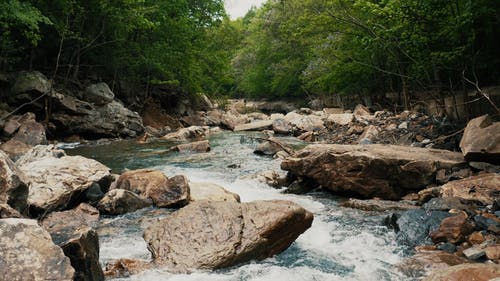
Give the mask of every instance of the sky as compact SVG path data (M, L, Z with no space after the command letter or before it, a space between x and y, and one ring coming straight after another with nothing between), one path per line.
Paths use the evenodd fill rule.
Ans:
M227 12L230 16L231 19L236 19L236 18L244 16L250 8L254 5L258 7L263 3L267 1L265 0L225 0L225 7Z

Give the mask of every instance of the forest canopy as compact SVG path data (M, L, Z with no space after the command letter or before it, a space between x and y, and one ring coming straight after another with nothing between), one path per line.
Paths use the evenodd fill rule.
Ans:
M131 92L135 95L147 95L156 86L173 93L189 94L202 93L218 95L260 98L298 98L337 95L378 95L388 92L398 93L406 105L412 94L420 92L433 92L441 95L452 92L465 92L476 82L481 86L498 84L500 79L500 35L500 2L496 0L458 0L452 1L430 0L269 0L261 8L254 8L243 18L231 21L225 13L223 0L113 0L109 1L95 0L0 0L0 71L39 70L52 78L66 83L89 79L106 81L116 89Z

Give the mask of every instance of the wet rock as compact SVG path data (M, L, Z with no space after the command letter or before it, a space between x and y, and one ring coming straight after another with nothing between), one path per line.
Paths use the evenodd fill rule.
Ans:
M0 204L7 204L18 212L23 213L27 212L27 203L29 190L28 185L28 181L25 175L10 159L3 151L0 151Z
M288 121L284 119L284 115L282 118L271 119L273 120L272 129L275 133L280 134L289 134L291 133L293 129L292 125Z
M52 86L51 82L41 73L37 71L30 72L26 72L22 71L24 72L20 72L16 78L13 89L13 94L8 97L9 104L14 105L20 105L24 103L29 102L34 99L39 97L43 94L47 94L51 91Z
M442 220L452 215L446 212L434 211L428 212L421 209L416 210L409 210L401 214L396 223L399 230L396 236L396 240L400 243L413 247L418 245L431 244L429 234L438 229Z
M313 180L312 179L299 177L299 178L291 183L284 192L284 193L291 194L305 194L319 187L319 185Z
M205 183L189 182L190 190L190 197L191 201L200 201L204 200L209 201L237 202L240 202L240 197L238 194L231 192L227 190L221 186L211 183Z
M153 264L150 262L144 260L130 259L121 259L107 263L104 270L104 274L106 278L125 278L139 273L152 268Z
M113 101L115 96L114 94L106 83L101 82L101 83L94 84L90 85L85 89L84 98L85 101L92 103L96 105L104 105L109 103Z
M197 140L200 140L206 138L209 134L209 130L211 129L207 126L192 126L187 128L183 128L175 132L171 133L168 134L162 137L162 139L170 141L181 142Z
M117 101L112 101L103 105L94 105L77 99L73 97L57 94L53 94L52 98L54 106L50 121L55 124L57 130L53 132L54 135L63 136L78 135L88 139L121 137L128 138L136 137L143 134L144 130L142 119L139 114L128 109L121 103Z
M450 169L454 167L464 165L461 154L443 150L416 148L397 146L373 145L369 146L355 145L334 145L317 144L308 146L291 157L283 161L281 165L282 169L289 171L298 176L311 178L318 182L323 188L339 193L355 194L365 198L379 197L383 199L400 199L403 195L422 188L434 182L436 173L439 169Z
M186 272L195 269L213 269L227 267L255 259L260 260L277 254L285 250L302 233L311 226L313 215L295 203L284 201L259 201L248 203L220 202L210 202L202 201L192 203L169 216L155 223L145 230L144 237L156 263L166 265L173 271Z
M0 219L9 218L22 218L23 216L16 210L7 204L0 204Z
M424 279L424 281L440 281L457 280L463 281L467 280L482 281L492 281L492 279L500 277L500 265L494 264L479 264L465 264L453 266L446 269L438 270L434 271L430 276Z
M26 177L30 184L28 200L31 214L34 215L70 208L80 203L85 193L92 185L96 184L105 190L109 185L111 178L110 169L97 161L80 156L63 156L59 158L55 157L53 153L57 151L37 147L19 160L18 164L21 171L25 173ZM39 153L47 156L40 158L34 158ZM27 161L32 158L35 161Z
M468 260L446 252L440 251L423 251L417 253L413 256L404 260L404 261L396 266L405 276L415 278L419 278L424 277L428 275L434 271L440 271L453 266L468 263L470 262Z
M75 272L71 265L69 258L66 257L60 247L56 246L53 242L49 233L39 226L36 220L20 219L8 218L10 219L0 219L0 249L2 266L0 266L0 276L17 280L55 280L68 281L72 280Z
M67 211L52 213L42 221L42 225L50 234L54 242L63 249L65 255L70 258L71 264L75 270L74 281L100 281L104 280L103 272L99 262L99 242L97 233L89 226L96 223L99 218L99 214L98 210L86 204L82 204L75 209Z
M136 211L137 210L154 205L151 199L145 199L134 193L130 191L122 189L112 189L101 199L97 205L97 208L103 213L113 215L118 215Z
M481 229L488 230L494 233L500 234L500 218L496 217L495 215L487 213L483 213L482 215L477 215L473 218L477 226Z
M293 149L292 149L278 138L271 137L261 143L255 148L254 153L261 155L274 155L278 152L280 151L284 151L288 153L289 154L293 153Z
M429 235L434 243L445 242L456 244L465 241L466 237L474 231L474 225L468 221L468 216L464 213L460 213L460 214L450 217L443 219L439 227L440 228Z
M0 145L0 149L7 153L12 160L15 161L21 156L27 152L31 149L31 146L17 140L12 139Z
M500 175L495 173L488 173L486 174L482 174L464 179L450 182L442 186L439 192L440 196L444 198L449 197L455 197L472 201L478 201L486 205L491 205L500 194Z
M156 206L161 207L179 207L188 203L190 198L189 186L187 180L184 176L175 176L169 179L162 172L148 169L138 170L128 171L122 174L118 179L115 188L128 190L137 194L144 199L151 199Z
M438 244L437 249L450 253L453 253L457 251L457 247L454 244L450 243L444 243L439 245Z
M415 205L415 202L407 201L399 201L377 200L362 200L350 198L348 201L342 202L341 206L351 208L369 211L379 211L398 210L402 210L419 209L419 207Z
M268 129L272 128L273 122L273 120L261 120L259 121L255 121L251 123L243 124L235 126L234 129L235 132L242 131L259 131Z
M172 148L171 150L183 153L188 152L200 152L198 153L209 152L211 149L210 144L208 140L204 140L204 141L193 142L185 144L178 145Z
M491 163L496 165L500 165L500 122L493 122L487 114L470 121L465 129L464 134L460 143L460 147L466 160L468 161L483 162Z

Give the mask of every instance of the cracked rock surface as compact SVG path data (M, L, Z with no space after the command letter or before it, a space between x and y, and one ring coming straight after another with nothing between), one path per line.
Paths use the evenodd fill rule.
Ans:
M193 269L212 269L226 267L255 259L261 260L279 253L287 249L296 238L311 226L314 215L293 202L274 200L276 201L257 201L248 203L226 202L210 202L206 201L194 202L171 215L150 226L144 233L144 237L156 263L168 266L171 270L179 272L188 272Z

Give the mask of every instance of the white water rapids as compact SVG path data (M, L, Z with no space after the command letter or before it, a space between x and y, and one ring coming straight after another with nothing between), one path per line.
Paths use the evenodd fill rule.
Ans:
M398 272L393 266L404 259L404 248L396 244L394 232L381 224L384 214L355 210L338 206L342 199L323 192L316 192L306 195L283 194L281 190L275 189L253 179L252 174L272 170L279 171L279 160L254 155L253 150L256 144L251 139L252 133L223 133L210 138L212 152L197 154L160 153L166 148L166 143L143 144L127 143L78 148L70 153L94 158L118 171L125 169L152 168L161 170L168 176L180 174L187 176L192 182L208 182L218 184L240 195L242 201L278 199L294 201L315 214L312 227L299 237L288 250L274 257L212 272L198 272L190 274L171 274L165 269L154 269L119 280L158 280L179 281L184 280L231 281L235 280L254 281L266 281L361 280L411 280ZM143 230L151 221L168 215L173 210L160 210L152 208L121 216L103 218L99 228L100 242L100 258L102 263L118 258L130 258L151 259L142 236ZM238 164L239 168L227 168L232 164Z

